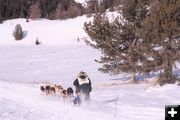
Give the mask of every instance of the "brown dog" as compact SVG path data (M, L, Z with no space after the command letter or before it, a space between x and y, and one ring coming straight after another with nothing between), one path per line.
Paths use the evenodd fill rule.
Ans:
M62 93L62 95L64 102L67 98L67 90L63 90Z
M58 85L54 84L55 92L56 94L60 93L63 89L64 88L60 85Z
M51 94L55 94L56 92L55 93L55 88L53 87L52 86L50 90Z

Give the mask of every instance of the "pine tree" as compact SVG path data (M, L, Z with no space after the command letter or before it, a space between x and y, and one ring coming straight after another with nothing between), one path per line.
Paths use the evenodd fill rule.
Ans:
M62 2L66 4L67 4L66 8L67 10L68 6L70 0L39 0L39 4L41 11L41 17L53 19L54 15L54 14L59 3Z
M3 23L3 17L2 19L0 15L0 24Z
M159 76L159 84L162 85L169 83L174 83L176 79L174 74L173 76L173 66L175 66L175 62L178 62L180 59L180 0L155 0L151 5L148 17L145 20L142 25L144 26L140 29L140 37L141 35L143 40L143 44L147 47L143 50L146 51L146 55L151 59L152 66L154 70L162 70L162 72Z
M91 13L95 13L99 12L99 7L98 0L89 0L87 1L86 2L87 6L86 11L86 13L91 14Z
M13 31L13 35L16 41L17 40L21 40L23 37L23 33L22 28L20 24L18 24L15 26L15 30Z
M84 8L83 9L82 4L78 3L74 2L76 1L70 0L63 0L65 1L61 1L58 5L55 11L55 14L54 15L56 19L64 19L76 17L83 14L83 10Z
M117 0L102 0L101 3L102 8L103 6L104 12L105 10L110 8L111 11L114 11L115 1Z
M4 20L8 19L17 18L24 18L28 17L29 8L31 4L32 1L36 1L34 0L0 0L0 19Z
M145 59L140 50L141 50L140 45L142 40L137 36L137 32L136 29L140 27L141 23L144 19L146 17L147 9L147 1L145 0L140 1L134 0L126 0L122 8L121 15L124 17L118 17L112 22L109 21L108 18L98 14L95 16L93 22L85 23L84 27L86 32L89 36L91 40L85 40L86 43L92 47L96 49L99 49L102 53L101 60L95 60L103 65L99 70L106 73L116 74L120 74L122 72L127 72L132 74L132 81L136 83L135 73L139 72L141 68L140 60L141 62L144 58Z
M41 16L41 11L39 7L40 7L39 1L35 2L37 3L31 5L30 7L30 11L29 15L30 13L29 17L32 19L40 18Z

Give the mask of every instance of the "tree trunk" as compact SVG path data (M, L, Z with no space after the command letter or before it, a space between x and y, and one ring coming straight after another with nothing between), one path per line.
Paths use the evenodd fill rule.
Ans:
M166 79L166 81L164 81L168 84L169 83L174 83L175 82L174 78L175 80L173 73L173 65L172 54L173 56L172 49L172 44L171 40L172 42L172 38L173 37L169 36L169 45L168 43L166 47L168 47L166 51L167 60L167 64L165 68L164 67L164 72Z
M173 74L172 70L172 66L170 64L169 68L164 69L164 71L161 75L160 73L159 83L161 86L167 84L171 84L175 83L176 79L176 78Z
M131 62L132 69L131 80L134 84L135 83L137 82L136 77L136 71L135 62Z
M172 65L169 60L167 66L164 70L164 73L168 73L168 75L172 76Z
M137 82L135 72L132 72L131 76L131 80L134 84L135 83Z
M166 64L163 69L164 70L162 74L160 74L160 82L159 80L160 85L171 84L175 83L176 79L176 78L173 74L173 62L172 55L173 55L171 46L172 46L170 42L169 44L167 44L165 51L165 59L166 57L165 61L167 61ZM169 40L171 40L170 37Z
M167 67L165 67L163 75L164 73L165 77L164 79L166 79L165 83L166 81L166 85L167 84L176 82L175 81L174 78L175 80L173 73L173 64L171 63L171 59L169 59L168 62Z

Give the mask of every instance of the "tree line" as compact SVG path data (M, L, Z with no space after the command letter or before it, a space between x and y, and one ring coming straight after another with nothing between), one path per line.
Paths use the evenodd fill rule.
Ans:
M3 20L17 18L34 18L32 19L39 18L43 18L54 19L59 17L60 18L62 16L55 15L59 12L68 12L69 9L73 7L79 8L78 9L78 10L82 9L82 6L74 1L75 0L1 0L0 3L0 19ZM83 14L81 13L77 14L79 15ZM66 16L62 17L65 18ZM76 12L78 11L73 11Z
M98 70L105 73L114 74L119 74L122 72L130 73L132 77L132 82L137 82L136 75L138 73L149 73L153 71L160 71L158 82L161 86L162 85L170 83L174 83L179 79L173 72L173 68L176 68L176 63L180 62L180 0L124 0L122 3L121 9L119 10L119 14L114 20L110 20L105 14L101 13L97 13L94 17L93 21L84 23L84 29L89 37L84 39L86 43L93 48L101 51L102 55L100 59L95 61L103 65Z
M34 19L38 18L57 19L62 19L71 18L85 14L92 13L94 13L98 11L104 12L107 9L112 9L119 4L121 0L87 0L86 2L87 6L83 6L82 4L78 3L73 0L0 0L0 21L17 18L29 18Z

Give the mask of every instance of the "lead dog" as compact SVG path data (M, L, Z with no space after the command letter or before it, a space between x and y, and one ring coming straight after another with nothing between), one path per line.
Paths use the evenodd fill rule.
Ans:
M41 96L45 91L45 87L44 86L40 86Z

